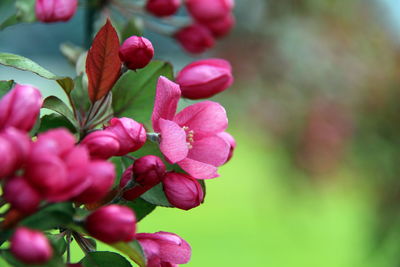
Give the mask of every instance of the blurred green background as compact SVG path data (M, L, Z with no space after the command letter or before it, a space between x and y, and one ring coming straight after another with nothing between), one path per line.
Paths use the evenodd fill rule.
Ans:
M230 130L239 144L230 163L221 168L221 177L207 182L207 194L205 203L196 209L186 212L175 209L159 208L139 224L138 231L143 232L168 231L177 233L188 241L193 249L192 259L188 266L359 267L389 267L400 266L400 64L400 0L236 0L237 26L230 36L220 41L216 48L201 57L224 57L232 62L236 81L234 86L214 99L226 105L230 119ZM0 51L20 54L28 57L59 74L71 75L75 72L62 57L58 49L60 43L69 40L78 45L82 44L83 36L82 21L83 13L81 9L70 23L49 25L19 25L0 32ZM171 39L149 32L145 32L155 45L157 58L172 61L176 71L194 59L183 53ZM18 82L35 84L42 89L45 95L55 94L54 84L29 74L0 67L0 79L14 79ZM76 249L74 256L77 260L80 254ZM0 9L0 16L7 12Z

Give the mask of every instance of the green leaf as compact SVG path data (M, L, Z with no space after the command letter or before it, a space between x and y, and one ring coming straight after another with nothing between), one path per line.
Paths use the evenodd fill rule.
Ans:
M143 252L142 248L139 243L135 240L128 243L124 242L115 243L110 245L127 256L141 267L145 267L146 265L146 259Z
M11 90L14 84L14 81L12 80L6 81L0 80L0 97L4 96L7 92Z
M139 221L141 220L153 211L156 207L156 205L154 205L140 198L137 198L137 199L133 201L129 201L124 204L125 205L131 208L135 213L137 221Z
M65 117L55 113L53 113L48 115L44 115L40 120L40 125L37 131L37 133L45 132L45 131L56 128L66 128L75 134L76 130L75 126L70 123Z
M74 87L74 81L69 77L64 77L58 76L52 73L31 60L27 58L18 55L6 53L0 53L0 64L6 66L13 67L25 71L29 71L34 73L44 78L57 81L57 82L64 90L68 94L70 94Z
M70 202L64 202L62 203L52 204L49 206L40 210L22 221L21 224L28 227L33 229L44 230L48 230L60 227L65 227L73 222L73 217L75 210Z
M10 16L0 24L0 30L2 30L8 27L16 24L20 22L20 20L19 20L17 15L15 14L14 14Z
M65 265L62 260L62 258L56 255L49 261L47 263L38 265L28 265L24 263L21 262L15 258L9 250L3 250L0 255L4 260L12 266L15 267L28 267L26 266L35 267L65 267Z
M166 197L161 183L160 183L154 187L146 192L141 196L141 198L150 203L154 205L166 207L173 207L173 205L171 205Z
M88 78L82 74L75 79L75 87L73 91L71 93L71 97L78 112L81 118L85 117L87 112L89 109L91 104L89 99L87 87L87 83L85 86L85 82L84 77Z
M166 62L158 61L152 61L149 65L142 69L136 71L128 71L118 80L113 89L113 101L112 105L114 110L114 114L117 118L123 116L132 118L137 121L143 123L149 127L150 125L150 120L153 108L156 89L156 84L160 76L164 76L170 79L173 79L173 74L172 65Z
M35 10L34 11L35 5L35 0L15 0L15 10L16 8L15 14L11 15L0 24L0 30L2 30L7 27L18 23L25 22L29 23L32 22L36 21ZM1 6L0 4L0 8L4 8L8 5L10 1L6 0L2 0L2 2L7 2L2 4Z
M117 253L113 252L101 251L97 251L99 252L91 252L89 253L82 259L81 264L85 267L111 267L109 266L118 267L132 267L128 260L127 260L122 256Z
M48 96L44 101L42 108L44 108L52 110L63 116L77 129L78 129L78 125L76 120L71 110L63 101L58 98L54 96Z
M63 236L59 234L48 234L47 237L50 241L53 247L57 252L58 255L61 256L66 252L67 244L67 243Z
M35 4L36 0L16 0L15 2L15 6L17 10L17 14L16 15L20 23L21 22L32 22L36 21L35 8Z

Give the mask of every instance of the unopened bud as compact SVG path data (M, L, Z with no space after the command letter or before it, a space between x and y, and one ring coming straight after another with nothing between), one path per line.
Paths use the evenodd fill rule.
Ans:
M22 177L12 177L5 185L4 190L4 194L3 196L6 201L10 203L13 208L21 212L26 214L30 214L36 211L36 210L39 205L41 199L39 193Z
M91 133L84 138L81 143L82 145L86 146L90 153L91 158L98 159L107 159L117 154L120 147L119 142L117 136L113 133L109 131L100 130Z
M18 84L0 100L0 129L10 127L14 127L18 129L23 131L27 131L31 130L35 123L41 107L43 102L40 91L34 87L29 85L22 85Z
M109 162L105 161L96 160L89 163L87 170L87 174L91 182L90 186L73 200L80 203L92 203L103 199L111 189L112 185L114 184L115 178L115 169L113 164Z
M146 4L146 10L150 13L156 16L161 17L166 16L170 16L176 13L179 8L181 4L181 0L148 0Z
M228 15L220 19L203 23L212 33L215 38L220 38L228 34L233 27L235 23L235 19L233 15L230 13Z
M199 24L195 24L183 28L176 32L174 36L176 39L182 46L185 50L191 53L201 53L214 46L215 40L211 33L205 26Z
M10 243L10 248L13 255L19 260L27 264L42 264L47 262L52 257L53 251L50 244L48 240L42 232L31 230L27 228L23 227L19 227L15 232L11 238Z
M196 99L207 98L225 90L233 83L233 78L231 68L231 66L228 61L221 59L206 59L204 60L200 60L193 62L182 69L177 76L176 81L180 86L182 94L182 96L191 99Z
M130 241L134 238L136 230L136 219L135 215L131 209L127 207L118 205L110 205L99 208L87 217L85 225L90 235L97 239L106 243L126 242Z
M166 196L169 202L176 207L184 210L188 210L198 206L203 202L204 194L201 185L193 178L188 175L180 173L171 172L166 174L163 180L163 188Z
M122 156L128 153L133 152L139 149L143 146L146 141L146 133L145 129L143 125L129 118L123 118L114 118L110 120L110 125L105 129L111 132L116 135L119 142L120 146L119 150L116 156Z
M136 36L131 36L123 42L119 50L119 56L121 60L125 65L129 69L134 70L138 69L143 68L150 62L154 55L154 49L151 42L147 38Z
M66 21L70 20L75 13L78 5L78 0L36 0L35 11L37 19L42 22L47 23L55 22Z
M163 178L165 174L166 168L164 164L160 158L152 155L148 155L135 160L134 164L125 171L123 175L121 180L120 187L125 187L130 180L134 179L134 184L133 188L128 190L124 192L123 197L128 200L132 200L135 199L159 183Z
M234 0L188 0L185 2L188 12L198 21L205 22L212 21L223 18L229 13L230 13L234 5Z

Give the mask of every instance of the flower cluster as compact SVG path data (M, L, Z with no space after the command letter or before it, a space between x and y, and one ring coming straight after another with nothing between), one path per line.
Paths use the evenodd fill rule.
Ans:
M235 19L232 12L234 5L234 0L185 0L184 4L190 19L184 23L179 25L172 35L182 46L185 50L191 53L201 53L213 47L216 39L226 36L233 27L235 23ZM35 12L38 20L45 23L51 23L69 20L75 13L78 5L78 0L37 0ZM112 7L115 2L115 7L119 9L121 13L125 14L130 10L142 15L147 13L162 19L175 16L183 5L181 0L149 0L145 1L144 6L130 6L129 4L118 1L109 1ZM153 55L151 44L144 38L136 38L125 41L129 44L143 47L142 54L138 54L137 56L151 59ZM141 68L140 65L133 65L131 64L127 66L132 69ZM168 23L168 20L163 20L162 23ZM130 62L126 57L124 61ZM127 48L121 48L125 52ZM106 0L102 2L109 3Z
M157 206L165 206L188 210L198 206L204 201L205 180L219 177L218 168L230 160L236 145L234 138L227 132L228 120L224 107L219 103L208 100L193 103L178 111L178 104L181 98L197 100L211 97L228 89L234 83L230 62L215 58L194 61L182 69L174 79L171 66L167 62L151 61L155 53L152 43L143 36L131 36L120 44L117 32L108 19L106 24L99 30L88 52L82 52L79 58L86 58L85 71L74 79L54 75L31 61L18 55L0 53L0 57L12 57L7 66L25 69L57 81L67 95L69 105L54 96L43 99L39 90L31 85L16 84L12 81L0 81L1 90L6 92L0 100L0 149L1 205L5 207L0 227L0 242L10 238L9 257L25 264L41 264L62 259L62 254L53 239L64 242L68 248L73 238L87 255L78 266L96 251L89 238L90 236L123 252L140 266L161 267L188 263L191 256L191 246L178 235L166 232L148 233L137 233L138 223ZM184 3L189 13L196 22L175 35L189 52L201 52L197 47L204 40L194 40L186 34L196 27L207 33L207 39L222 36L222 21L232 20L233 1L188 1ZM37 19L45 23L69 20L76 12L78 1L52 0L36 0L35 10ZM153 15L161 17L174 15L182 3L178 0L164 1L148 0L144 8ZM55 112L49 115L39 114L42 107ZM119 2L101 1L99 8ZM68 249L67 266L71 266L70 257Z

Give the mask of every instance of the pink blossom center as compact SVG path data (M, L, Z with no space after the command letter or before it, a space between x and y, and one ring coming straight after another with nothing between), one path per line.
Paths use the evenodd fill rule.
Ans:
M189 149L192 149L193 148L194 138L194 131L192 130L187 126L184 126L182 127L186 134L186 143Z

